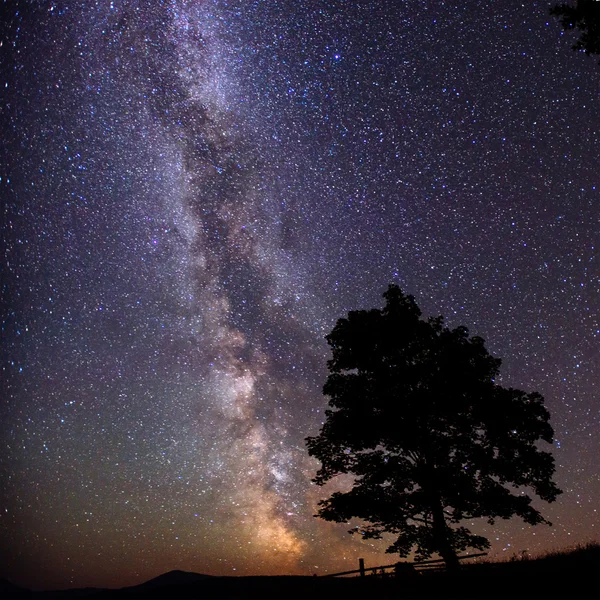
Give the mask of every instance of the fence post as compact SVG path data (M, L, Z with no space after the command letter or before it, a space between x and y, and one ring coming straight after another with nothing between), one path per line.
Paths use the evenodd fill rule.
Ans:
M361 577L365 577L365 573L364 560L363 558L359 558L359 565L360 575Z

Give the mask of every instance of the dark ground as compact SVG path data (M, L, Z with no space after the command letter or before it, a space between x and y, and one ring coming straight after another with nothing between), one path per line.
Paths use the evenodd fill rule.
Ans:
M14 598L44 600L89 598L95 600L131 600L151 598L198 599L279 598L283 600L358 599L398 599L409 600L427 597L444 599L504 597L513 598L559 597L568 600L580 598L600 598L600 545L595 545L566 554L553 555L540 559L464 566L459 573L452 575L442 572L433 572L397 577L329 578L321 577L213 577L180 572L171 572L138 586L116 590L73 590L58 592L31 592L14 587L6 582L0 582L0 598Z

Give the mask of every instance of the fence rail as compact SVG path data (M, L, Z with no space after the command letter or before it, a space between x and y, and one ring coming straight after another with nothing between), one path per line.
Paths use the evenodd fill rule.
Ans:
M335 577L354 574L360 574L360 576L365 576L367 572L385 572L386 569L401 569L407 572L411 571L430 570L441 570L445 568L443 564L445 559L437 559L425 561L412 562L404 561L397 562L392 564L365 568L364 563L364 559L359 558L359 569L325 575L322 577ZM458 560L462 560L486 556L488 553L480 553L476 554L457 556Z

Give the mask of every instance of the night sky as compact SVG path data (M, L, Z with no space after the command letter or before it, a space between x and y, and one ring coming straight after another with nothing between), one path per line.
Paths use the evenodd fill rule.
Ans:
M370 566L394 562L382 543L347 535L348 526L315 520L316 502L328 492L309 483L318 465L307 454L303 438L318 433L327 399L321 394L329 351L324 337L348 310L383 306L382 293L392 281L414 296L426 316L444 314L449 326L467 325L503 363L501 383L544 394L555 431L556 482L565 492L554 505L536 504L555 526L530 527L518 519L474 528L490 536L493 558L558 549L600 539L600 416L598 395L600 371L600 67L595 59L570 50L576 39L547 14L551 2L409 0L405 1L211 0L22 2L7 0L1 5L0 90L1 295L0 576L33 588L131 585L173 569L220 575L328 573L356 568L359 556Z

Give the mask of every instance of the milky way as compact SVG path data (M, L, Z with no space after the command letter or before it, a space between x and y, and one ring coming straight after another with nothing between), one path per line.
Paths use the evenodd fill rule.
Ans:
M539 506L555 526L531 528L516 520L477 528L490 537L494 557L548 550L598 538L600 479L597 461L600 413L594 387L599 369L599 66L569 49L573 42L548 15L549 4L409 2L171 1L8 2L3 5L0 94L3 144L0 169L2 200L2 441L2 577L36 588L133 584L174 568L214 574L323 573L355 568L359 555L373 565L392 562L381 544L346 535L348 527L315 520L316 501L327 492L309 483L318 465L307 457L303 438L316 433L323 419L327 348L324 337L347 310L383 305L381 294L391 281L415 296L425 314L445 314L450 325L467 324L503 362L502 383L544 393L556 433L557 482L565 492L554 506Z

